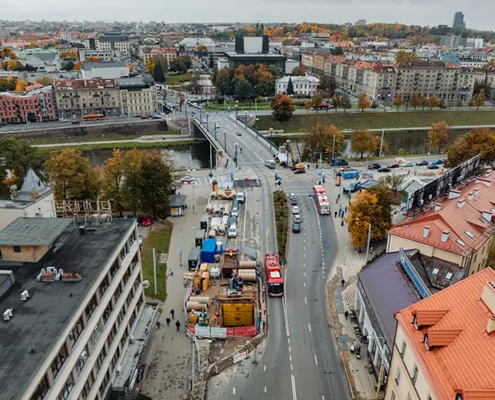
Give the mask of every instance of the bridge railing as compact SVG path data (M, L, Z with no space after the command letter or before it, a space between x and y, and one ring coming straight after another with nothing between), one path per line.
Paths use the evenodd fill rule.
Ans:
M267 147L270 152L275 155L278 153L278 147L269 139L238 117L237 116L237 121L249 132L260 140L260 144L261 143L266 147Z
M200 120L195 117L194 118L194 122L204 133L208 140L212 143L213 147L217 150L223 150L227 155L228 153L227 149L224 149L220 142L219 141L215 139L214 135L208 131L207 127L203 125L200 121Z

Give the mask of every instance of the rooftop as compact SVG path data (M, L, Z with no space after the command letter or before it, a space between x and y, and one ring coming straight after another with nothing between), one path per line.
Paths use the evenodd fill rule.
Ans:
M108 32L110 33L105 33L99 36L98 39L99 41L108 42L114 42L129 41L129 37L118 32Z
M122 62L118 61L99 61L95 62L87 62L81 63L81 64L80 68L85 71L89 71L96 68L128 68L126 64Z
M284 60L284 61L288 58L284 55L272 53L264 54L265 53L247 54L242 54L234 52L225 52L225 54L228 58L237 59L244 59L248 60L255 59L276 60Z
M495 398L495 378L494 369L495 349L495 332L487 333L487 322L491 315L486 306L480 298L487 281L495 281L495 270L487 268L438 293L402 310L395 315L402 328L428 382L434 393L436 398L447 399L454 399L457 393L464 393L464 399ZM419 331L413 323L414 313L419 313L417 318L426 319L428 324L419 325ZM429 335L430 351L423 342L425 333ZM440 312L445 312L442 317ZM486 396L482 398L480 393Z
M0 232L0 246L50 246L73 221L69 219L53 218L39 218L19 217L12 222Z
M14 315L11 320L0 325L0 352L2 356L0 360L0 389L1 397L7 399L21 399L28 386L49 353L76 309L90 290L96 285L103 267L109 262L112 253L122 240L125 234L135 222L131 219L115 219L113 224L96 226L94 232L88 232L82 237L79 233L77 227L71 224L64 229L57 242L56 255L52 250L37 264L28 264L0 262L0 269L13 270L15 281L14 286L0 297L0 310L14 308ZM75 283L38 283L36 277L41 269L50 266L62 268L65 272L82 274L82 281ZM20 293L27 289L31 298L26 302L21 302ZM36 219L40 221L49 219ZM71 221L58 219L60 221Z
M32 201L37 199L51 192L51 188L47 187L44 183L33 170L32 168L29 168L26 175L25 179L20 191L16 194L14 200L17 201Z

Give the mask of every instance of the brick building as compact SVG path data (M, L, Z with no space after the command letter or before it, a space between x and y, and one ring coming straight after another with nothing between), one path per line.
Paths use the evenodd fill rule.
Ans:
M33 90L28 93L14 93L12 92L0 93L0 123L25 123L26 121L35 122L47 121L56 119L56 112L55 103L53 95L52 87L51 85L39 89Z

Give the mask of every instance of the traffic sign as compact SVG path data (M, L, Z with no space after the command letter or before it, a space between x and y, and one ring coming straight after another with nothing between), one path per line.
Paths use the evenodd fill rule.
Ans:
M179 256L182 256L182 251L179 251Z
M312 194L309 194L308 197L311 198L312 196Z
M320 176L322 175L321 172L318 172L318 176L322 177Z

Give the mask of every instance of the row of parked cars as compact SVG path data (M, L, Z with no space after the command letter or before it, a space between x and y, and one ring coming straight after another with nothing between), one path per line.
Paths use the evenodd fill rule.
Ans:
M301 231L301 227L302 219L300 215L300 211L295 193L290 193L289 196L289 201L292 206L293 221L292 228L292 232L298 233Z
M239 191L233 201L233 205L231 213L231 218L229 222L229 226L228 235L229 238L235 238L237 235L237 231L238 221L240 210L240 204L244 203L245 199L245 194Z
M439 165L443 164L443 160L439 159L429 162L424 160L417 162L396 163L389 164L385 166L379 165L381 164L375 163L369 164L367 168L370 170L378 170L378 172L389 172L393 169L402 167L406 167L425 166L429 169L440 169Z

